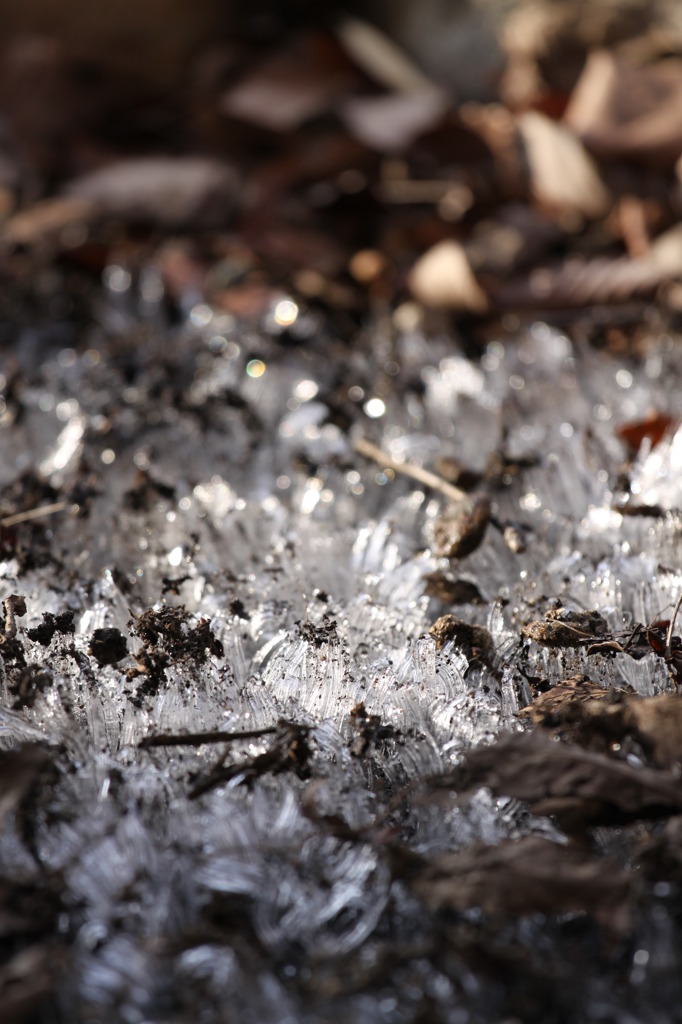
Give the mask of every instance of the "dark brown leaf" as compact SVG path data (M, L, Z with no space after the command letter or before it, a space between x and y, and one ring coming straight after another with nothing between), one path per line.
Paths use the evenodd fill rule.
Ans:
M618 437L626 443L632 452L637 452L645 439L649 440L652 448L656 446L668 432L677 426L678 422L675 418L667 414L659 412L653 412L643 419L622 424L616 431Z
M641 866L648 877L664 880L668 882L674 881L678 883L682 880L682 816L677 816L672 818L667 822L663 831L648 841L640 851L639 860Z
M520 716L529 717L535 725L554 725L565 718L567 712L573 712L575 708L588 702L608 700L613 691L604 688L598 683L591 680L585 676L580 675L562 681L546 692L539 695L532 703L519 711Z
M38 744L27 744L17 749L0 753L0 824L7 814L15 810L23 801L33 786L41 771L50 759L47 750Z
M495 846L476 844L461 853L445 853L433 857L412 882L413 891L433 910L464 910L477 907L489 914L524 915L537 913L552 914L580 911L618 921L618 914L631 890L632 880L614 864L605 859L592 857L581 845L562 845L534 836L517 840L507 840Z
M33 1019L36 1010L50 994L54 988L56 959L53 951L47 945L37 944L20 951L0 968L0 1003L2 1007L3 1024L22 1024Z
M537 733L511 736L489 747L479 748L468 755L462 767L459 783L469 793L480 787L487 787L496 795L507 795L528 802L533 813L555 815L565 831L581 831L590 826L669 816L682 809L682 782L670 772L633 767L626 763L564 743L556 742Z
M666 694L639 700L632 698L627 703L627 724L658 765L666 768L682 761L682 699L676 695Z

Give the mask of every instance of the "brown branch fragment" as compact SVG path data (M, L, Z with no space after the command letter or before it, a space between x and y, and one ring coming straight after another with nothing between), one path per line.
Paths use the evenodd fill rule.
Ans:
M34 520L63 511L68 503L61 501L10 515L0 519L0 527L11 527L21 523Z
M682 605L682 592L681 592L676 602L668 628L666 638L665 656L666 660L670 660L672 656L672 641L674 628L677 616Z
M176 746L193 746L258 738L278 732L278 727L274 726L257 729L233 732L222 730L180 734L160 734L147 737L141 740L137 747L145 749L163 746L169 747Z
M453 502L465 502L468 506L472 502L466 493L454 485L447 482L441 477L422 467L410 462L400 462L395 460L377 445L363 438L359 438L353 443L354 450L359 454L375 462L385 468L389 468L396 472L408 477L425 486L438 492Z

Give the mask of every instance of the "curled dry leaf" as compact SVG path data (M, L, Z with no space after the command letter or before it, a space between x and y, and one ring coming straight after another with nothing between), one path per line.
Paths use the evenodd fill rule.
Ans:
M529 836L519 840L506 840L494 846L478 843L459 853L443 853L432 858L412 881L413 891L433 910L463 910L477 907L487 914L522 915L537 913L550 914L581 911L600 916L610 915L623 905L631 889L631 878L613 863L603 858L590 857L581 846L560 844L535 836Z
M673 58L642 66L628 63L604 50L592 53L574 90L564 119L593 153L606 159L637 159L652 166L671 167L682 152L682 60Z
M451 614L447 614L437 619L430 629L428 634L435 638L437 647L441 648L448 642L455 641L468 655L479 656L487 658L493 653L493 642L490 632L484 627L471 624Z
M69 197L93 204L99 214L132 222L142 222L169 228L190 224L195 227L212 227L226 222L236 203L238 178L231 165L221 160L199 157L145 157L121 161L76 179L68 185L66 191Z
M470 554L478 548L484 538L490 520L491 508L490 500L486 495L477 499L472 507L463 504L449 506L434 525L434 554L439 557L462 558Z
M598 168L581 143L568 129L536 111L528 111L519 117L517 123L529 168L531 189L536 199L543 205L562 211L574 212L589 217L599 217L607 212L611 204L611 197L599 174Z
M489 304L485 293L475 278L464 249L455 240L445 240L432 247L416 262L409 276L409 286L415 298L426 306L472 313L483 313Z
M489 289L491 302L500 308L521 307L573 308L594 305L605 305L628 302L634 299L649 297L671 276L651 260L637 260L626 257L608 258L596 257L588 260L571 259L559 264L538 268L526 276L514 278Z
M598 637L607 635L608 624L602 615L597 611L578 612L562 608L549 610L542 620L534 621L521 628L521 636L535 641L542 646L551 647L577 647Z

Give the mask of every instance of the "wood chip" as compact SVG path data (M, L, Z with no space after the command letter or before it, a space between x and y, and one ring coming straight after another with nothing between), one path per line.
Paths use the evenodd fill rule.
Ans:
M517 123L529 168L531 189L538 202L545 206L561 211L568 211L595 218L604 215L611 206L611 196L600 176L597 166L580 141L566 128L537 111L528 111L519 117Z
M426 306L472 313L482 313L487 309L488 301L485 293L475 278L465 252L461 245L453 240L447 240L438 243L426 252L415 264L409 277L409 286L415 298Z

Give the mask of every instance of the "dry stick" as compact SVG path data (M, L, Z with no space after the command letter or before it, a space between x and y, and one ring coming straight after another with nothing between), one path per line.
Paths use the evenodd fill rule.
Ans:
M470 498L466 493L454 485L450 484L439 476L413 463L396 461L378 446L363 438L359 438L355 441L353 446L356 452L384 467L406 476L429 488L438 492L454 502L465 502L470 505Z
M277 733L280 730L278 726L236 732L222 731L210 731L197 733L175 734L159 734L142 739L138 745L141 748L148 748L160 746L199 746L205 744L209 744L256 738Z
M666 643L665 656L666 660L670 660L672 653L671 645L672 645L673 632L677 616L682 605L682 592L680 594L674 608L671 620L670 621L666 637Z
M10 527L25 522L41 518L62 511L66 508L67 503L63 501L42 506L8 516L0 519L0 527Z

